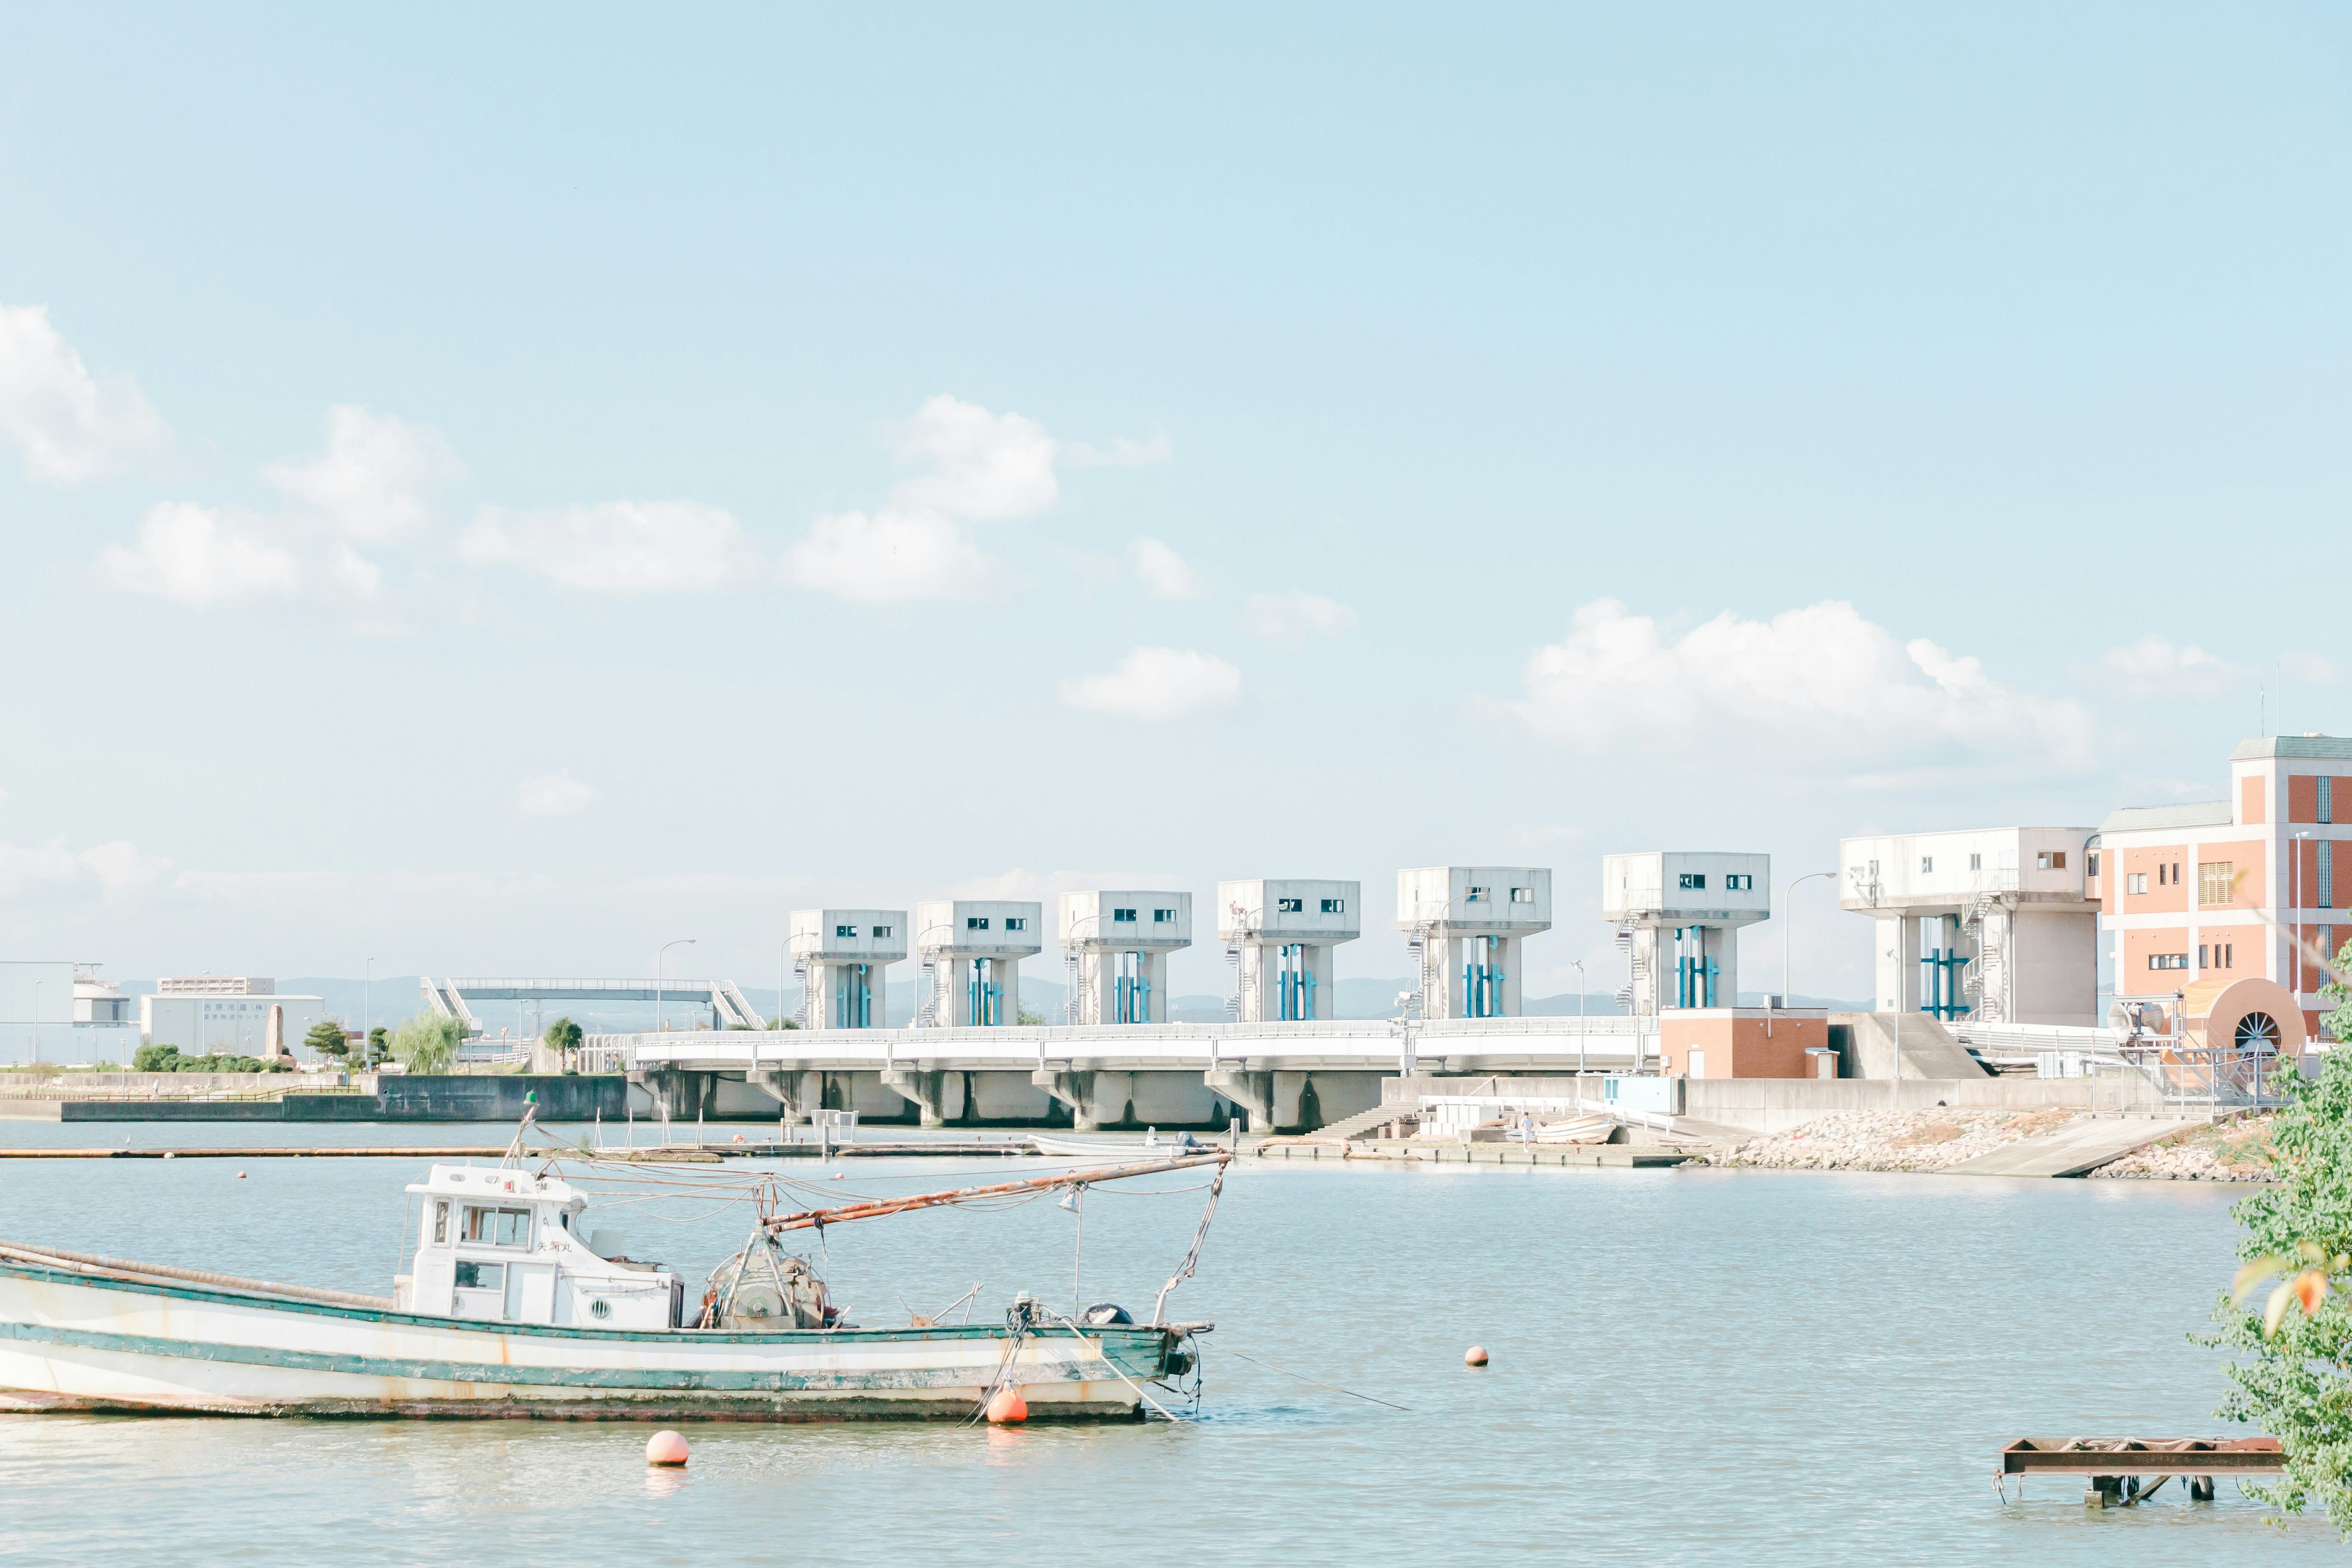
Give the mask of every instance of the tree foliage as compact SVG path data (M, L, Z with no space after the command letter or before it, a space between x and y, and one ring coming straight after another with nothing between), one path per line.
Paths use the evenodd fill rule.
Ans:
M390 1058L389 1032L384 1026L371 1026L368 1032L363 1066L373 1068Z
M559 1053L577 1049L583 1043L584 1033L581 1026L566 1016L559 1018L549 1025L544 1033L543 1038L546 1045Z
M462 1028L455 1018L427 1013L413 1016L397 1026L389 1037L390 1054L412 1074L425 1075L446 1073L454 1064L462 1038Z
M2235 1388L2217 1413L2281 1438L2287 1473L2262 1495L2294 1512L2317 1502L2347 1537L2352 1537L2352 1310L2343 1290L2352 1243L2352 1046L2324 1052L2315 1079L2289 1079L2290 1104L2277 1118L2272 1133L2274 1187L2244 1200L2232 1210L2241 1226L2242 1282L2285 1272L2294 1275L2267 1294L2224 1295L2215 1312L2221 1330L2202 1342L2238 1352L2226 1373ZM2337 1042L2352 1041L2352 989L2333 979L2322 993L2334 1005L2322 1021ZM2352 942L2336 959L2337 973L2352 967Z
M341 1023L338 1019L323 1018L311 1026L305 1037L304 1043L310 1050L323 1057L341 1058L347 1055L349 1047Z

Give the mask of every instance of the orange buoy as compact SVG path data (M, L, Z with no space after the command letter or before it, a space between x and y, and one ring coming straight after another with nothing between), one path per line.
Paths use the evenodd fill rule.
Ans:
M236 1179L247 1179L247 1173L241 1171L236 1173Z
M655 1434L646 1444L646 1458L648 1465L657 1467L682 1467L688 1463L689 1447L682 1436L674 1430L666 1430Z
M1465 1363L1470 1367L1485 1367L1488 1363L1488 1354L1484 1347L1473 1345L1465 1353Z
M996 1390L990 1397L985 1407L985 1417L990 1423L1003 1425L1024 1422L1029 1413L1025 1399L1018 1386L1007 1384Z

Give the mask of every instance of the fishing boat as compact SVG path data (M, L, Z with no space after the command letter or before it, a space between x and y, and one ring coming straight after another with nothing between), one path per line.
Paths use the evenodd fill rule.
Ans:
M712 1271L694 1300L676 1269L627 1257L614 1232L588 1227L588 1197L552 1159L532 1167L513 1150L498 1166L436 1165L407 1191L418 1243L388 1299L0 1242L0 1410L317 1415L789 1420L879 1417L976 1417L1000 1388L1018 1388L1031 1419L1135 1418L1198 1396L1196 1337L1213 1325L1166 1321L1167 1296L1194 1270L1231 1155L1212 1152L1010 1183L788 1211L775 1197L794 1184L772 1176L747 1245ZM842 1321L816 1258L791 1250L786 1238L839 1225L956 1204L991 1204L1201 1165L1214 1167L1199 1230L1143 1322L1113 1304L1064 1315L1024 1291L997 1321L940 1322L910 1312L908 1327L864 1327Z

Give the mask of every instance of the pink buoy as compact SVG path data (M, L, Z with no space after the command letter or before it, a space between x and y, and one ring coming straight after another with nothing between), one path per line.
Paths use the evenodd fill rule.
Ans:
M1470 1367L1486 1367L1488 1363L1488 1353L1484 1347L1473 1345L1465 1353L1465 1363Z
M655 1434L646 1444L646 1458L649 1465L658 1467L684 1467L688 1460L688 1444L679 1433L667 1429Z

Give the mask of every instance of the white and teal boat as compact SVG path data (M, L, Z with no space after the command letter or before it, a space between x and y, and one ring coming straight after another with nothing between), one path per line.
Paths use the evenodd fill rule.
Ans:
M1018 1388L1032 1419L1133 1417L1167 1409L1197 1361L1189 1341L1211 1325L1164 1321L1167 1294L1193 1269L1229 1155L1211 1154L793 1213L764 1212L745 1248L719 1267L695 1301L675 1270L626 1258L607 1233L586 1228L587 1198L551 1164L531 1172L512 1157L496 1168L437 1164L410 1192L419 1244L392 1298L373 1298L15 1244L0 1244L0 1409L188 1414L758 1420L976 1416L999 1388ZM814 1262L784 1247L792 1232L923 1208L1202 1165L1216 1166L1199 1235L1143 1323L1114 1306L1061 1316L1024 1293L1000 1321L866 1328L842 1322Z

